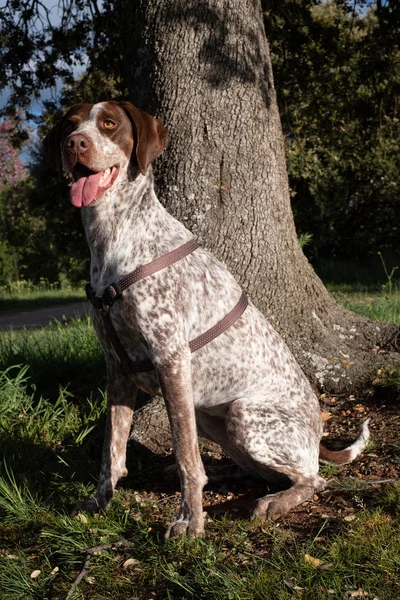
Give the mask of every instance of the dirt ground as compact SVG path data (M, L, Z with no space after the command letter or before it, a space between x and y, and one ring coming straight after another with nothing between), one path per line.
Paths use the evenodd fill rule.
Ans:
M331 449L340 449L352 442L357 437L362 421L370 417L371 440L367 450L350 464L320 473L329 481L326 490L315 494L311 500L292 510L289 515L279 521L283 527L289 526L299 538L304 538L319 530L325 519L324 535L335 530L344 521L351 521L356 518L356 513L364 506L371 508L379 506L380 499L387 483L400 482L400 445L399 441L400 419L398 396L383 389L365 396L362 400L355 397L334 397L326 395L321 396L321 405L325 428L323 443ZM156 500L155 506L161 520L166 507L178 510L180 498L178 480L165 468L174 463L173 456L159 455L139 458L132 447L128 463L129 475L122 487L135 488L143 499ZM245 477L205 487L203 501L204 509L212 519L226 513L232 518L248 518L254 501L270 491L265 483L250 477ZM219 447L201 452L205 466L232 465L231 461L223 456Z

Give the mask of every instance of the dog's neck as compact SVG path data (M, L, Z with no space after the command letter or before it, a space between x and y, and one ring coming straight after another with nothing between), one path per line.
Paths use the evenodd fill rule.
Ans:
M146 175L138 174L133 178L125 176L104 194L99 201L82 209L82 218L91 254L91 285L98 292L105 286L142 265L153 260L191 238L190 232L167 212L158 200L153 187L153 176L150 167Z

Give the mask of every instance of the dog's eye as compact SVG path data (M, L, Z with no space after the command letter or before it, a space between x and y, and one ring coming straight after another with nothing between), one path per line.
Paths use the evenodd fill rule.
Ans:
M103 123L103 127L107 129L111 129L115 127L116 125L117 124L113 121L109 119L106 119Z

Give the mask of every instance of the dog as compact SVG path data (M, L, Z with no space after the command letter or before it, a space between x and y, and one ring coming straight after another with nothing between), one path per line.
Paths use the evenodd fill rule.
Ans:
M327 482L318 474L319 460L343 464L352 460L363 450L369 437L368 422L364 422L357 440L343 451L330 451L320 444L323 428L317 396L285 343L265 318L245 296L230 272L213 255L193 241L193 235L163 208L155 195L151 163L164 151L167 131L159 121L128 102L107 101L95 104L79 104L71 107L44 140L44 150L48 161L60 174L64 171L71 176L70 202L80 209L91 255L90 286L94 327L104 350L107 368L108 409L101 471L95 496L83 504L86 510L94 512L107 507L119 479L126 476L126 448L138 387L152 394L162 394L166 403L181 486L181 503L177 520L169 525L165 536L200 535L204 532L202 491L207 479L199 453L197 429L214 441L243 469L278 485L279 490L257 500L252 511L252 517L277 518L312 497L314 490L322 490ZM127 274L135 274L136 280L121 289L118 285ZM202 339L202 344L193 351L191 340ZM154 270L165 258L167 264Z

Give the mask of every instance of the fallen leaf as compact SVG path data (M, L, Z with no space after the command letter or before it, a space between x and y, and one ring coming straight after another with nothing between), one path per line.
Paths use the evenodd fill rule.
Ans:
M313 568L318 568L322 565L323 561L308 554L305 554L304 557L305 562L311 566L315 567Z
M37 578L40 575L41 571L42 570L36 569L38 570L34 570L31 574L30 577L33 579Z
M348 590L346 593L347 596L353 598L364 598L368 596L369 595L368 592L364 592L360 587L358 590Z
M290 589L298 591L303 591L305 588L299 586L294 583L293 581L289 580L284 580L284 582Z
M131 558L125 561L122 566L124 569L128 569L139 565L140 563L139 559Z
M334 564L332 563L323 563L320 567L321 570L328 570L334 568Z
M326 411L322 411L321 414L323 423L324 422L326 422L328 420L332 417L332 415Z
M80 512L79 513L75 515L74 519L83 523L86 524L88 523L88 519L86 515Z

